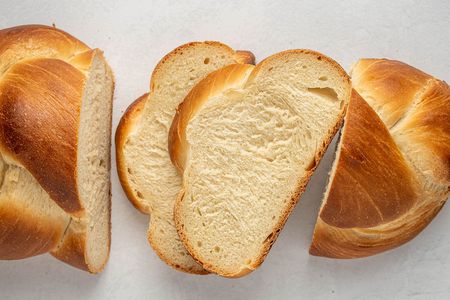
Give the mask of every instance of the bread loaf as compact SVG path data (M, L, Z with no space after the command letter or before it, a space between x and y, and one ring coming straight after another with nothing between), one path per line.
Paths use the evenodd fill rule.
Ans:
M447 84L402 62L383 59L362 59L354 67L352 73L353 85L356 91L350 102L329 183L317 222L310 250L311 254L336 258L353 258L373 255L399 246L413 238L424 229L439 211L449 196L450 184L450 90Z
M0 259L19 259L49 252L59 259L81 269L96 273L102 270L108 259L110 243L110 140L113 85L113 76L100 50L90 48L67 33L52 27L33 25L0 30L0 253Z
M206 270L228 277L239 277L251 272L262 263L274 242L331 140L341 123L351 92L350 80L345 72L336 62L317 52L306 50L292 50L273 55L254 67L250 65L234 65L223 68L209 75L192 89L179 108L172 124L169 139L169 148L172 160L183 173L182 188L175 206L175 221L178 233L189 252Z
M129 199L141 212L151 215L148 233L148 241L162 260L176 269L191 273L203 274L207 273L202 267L193 260L181 242L176 231L173 218L173 206L177 195L181 187L181 178L176 169L171 163L167 147L169 130L176 108L193 86L211 72L226 65L243 62L254 63L254 58L251 53L244 51L234 51L229 47L218 42L195 42L180 46L165 56L158 64L152 74L150 85L150 93L142 96L129 107L121 120L116 132L116 149L117 165L120 181Z

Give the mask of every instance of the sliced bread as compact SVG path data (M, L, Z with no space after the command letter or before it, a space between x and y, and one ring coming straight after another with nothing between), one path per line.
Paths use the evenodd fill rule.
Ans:
M237 63L254 63L254 58L251 53L244 51L235 51L229 47L218 42L195 42L180 46L165 56L156 67L152 74L150 86L150 93L142 96L132 104L122 118L116 132L116 152L118 173L122 185L130 201L142 212L151 216L148 232L148 241L162 260L175 268L185 272L201 274L207 273L202 267L193 260L181 242L176 231L173 218L173 208L176 197L181 187L181 177L171 162L167 148L169 128L178 105L184 98L192 87L212 71L227 65Z
M228 277L240 277L250 272L261 264L274 242L331 140L340 126L351 92L351 85L348 75L336 62L320 53L308 50L293 50L275 54L254 67L249 65L233 65L214 72L194 87L179 108L172 124L169 145L172 161L183 173L182 188L175 206L175 220L178 233L189 252L206 270Z

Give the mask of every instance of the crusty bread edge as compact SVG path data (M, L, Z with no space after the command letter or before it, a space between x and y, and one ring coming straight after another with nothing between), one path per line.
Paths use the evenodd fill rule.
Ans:
M109 194L107 208L109 218L108 223L108 243L106 259L98 268L94 268L87 262L87 231L86 233L87 228L82 232L76 232L71 235L70 226L73 220L70 221L62 238L58 247L49 253L59 260L60 260L68 264L81 270L86 271L92 274L97 274L102 272L109 260L111 247L112 225L111 219L112 213L112 184L110 179L109 184ZM111 138L112 130L113 104L115 85L115 77L111 68L105 59L102 52L100 52L103 61L108 72L112 79L112 92L110 101L112 102L110 112L109 126L108 131ZM111 158L110 156L109 171L111 174ZM109 150L110 152L111 150L112 139L110 139ZM68 239L67 244L65 240L66 236Z
M141 200L135 195L129 183L127 169L124 152L124 146L128 135L137 123L142 113L146 102L154 89L154 81L158 74L164 63L174 55L176 55L184 49L193 45L202 44L214 45L226 48L235 55L236 62L241 63L255 64L255 56L250 51L240 50L236 51L224 44L214 41L206 41L204 42L193 42L182 45L174 49L163 57L156 66L152 73L150 83L150 92L141 96L130 105L122 117L116 130L115 138L116 154L116 164L119 180L127 197L136 209L145 214L151 215L149 207L145 206ZM200 275L209 274L208 270L200 271L196 271L189 268L184 268L170 261L157 246L150 237L151 233L150 227L147 233L147 240L160 258L168 265L180 271L192 274L196 274Z
M139 120L141 114L146 102L151 96L152 92L154 89L154 82L166 61L183 50L193 45L204 44L223 47L231 52L235 55L236 62L244 64L255 64L255 57L252 52L243 50L234 50L230 47L217 41L206 41L204 42L190 42L177 47L164 56L158 63L152 73L150 83L150 92L143 95L130 104L120 121L116 130L115 138L116 154L116 163L119 180L127 197L136 209L145 214L151 214L150 210L134 193L129 183L126 162L124 152L124 147L127 137Z
M262 248L260 255L257 260L247 267L236 273L228 273L212 265L205 264L195 251L184 231L184 226L181 222L182 204L184 200L185 186L183 186L179 194L175 203L174 214L174 218L177 231L183 243L188 251L195 260L202 265L204 269L222 276L232 278L239 278L251 272L260 266L264 261L273 244L276 240L279 234L283 228L290 214L299 200L299 198L306 188L306 186L318 165L326 150L336 133L342 125L343 120L348 102L346 98L346 103L337 118L335 126L330 130L328 135L322 145L315 153L315 160L313 164L302 179L298 183L296 191L291 195L291 200L282 213L279 222L275 225L271 235L265 242ZM274 59L281 58L291 53L300 53L316 55L318 60L324 59L334 67L350 86L351 84L350 79L348 75L339 64L332 59L322 54L312 50L302 49L296 50L288 50L273 55L265 59L254 68L248 79L248 83L255 78L263 65ZM171 151L171 155L176 156L181 155L179 150L174 146L168 146ZM182 118L175 118L171 127L176 128L180 126L177 122ZM200 105L205 102L204 99L197 99L201 104L193 103L192 105ZM192 109L181 104L178 110L185 109ZM351 89L349 89L349 98L351 93ZM174 161L178 160L174 157ZM192 102L196 100L189 100Z
M128 135L136 124L140 117L146 101L150 93L146 93L134 101L127 109L120 121L116 130L115 139L116 164L119 180L127 197L136 209L145 214L149 214L149 208L144 205L142 201L138 199L129 183L127 166L125 159L124 148Z

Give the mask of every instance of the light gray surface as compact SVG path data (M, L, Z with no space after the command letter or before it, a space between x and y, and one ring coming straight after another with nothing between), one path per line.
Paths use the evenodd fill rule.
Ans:
M445 80L450 80L450 1L244 1L184 1L176 4L164 1L22 1L0 0L0 28L32 23L52 24L74 35L91 46L102 48L116 75L116 86L113 129L117 126L120 116L133 99L148 91L150 73L158 60L169 51L183 43L195 40L220 40L235 48L252 50L259 61L269 55L282 50L296 48L308 48L320 51L334 58L346 69L360 57L385 57L402 60ZM146 242L147 217L137 212L125 198L113 166L113 240L110 262L102 275L93 276L69 267L47 255L16 262L0 262L0 299L246 299L287 299L291 298L350 299L431 299L450 299L450 209L446 206L428 228L413 241L393 251L369 258L349 261L332 260L308 256L308 249L318 209L333 154L329 151L262 267L243 279L232 280L213 276L195 276L174 271L161 262Z

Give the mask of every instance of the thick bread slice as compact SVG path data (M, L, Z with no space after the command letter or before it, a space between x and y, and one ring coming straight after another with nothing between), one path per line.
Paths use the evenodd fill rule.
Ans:
M65 235L60 245L52 254L59 259L79 268L94 273L101 272L108 261L111 241L111 184L110 180L111 160L111 141L112 101L114 86L113 75L101 52L93 49L92 55L85 57L77 57L70 61L75 64L85 59L89 62L89 68L86 72L87 79L83 92L83 97L81 102L77 150L77 171L76 176L81 198L86 211L85 217L79 218L72 218L70 225L66 230Z
M68 34L51 27L34 25L13 28L0 31L0 58L2 74L0 82L0 142L1 160L0 215L0 259L18 259L49 252L72 265L95 273L101 271L109 255L110 233L110 142L113 84L112 74L99 49L92 50ZM77 237L85 243L67 243Z
M221 69L211 74L191 91L179 109L172 125L169 146L173 162L183 170L183 188L178 197L175 208L175 220L178 232L191 255L209 271L228 277L240 277L250 272L261 264L277 237L332 138L340 126L351 91L350 81L344 70L335 62L322 54L308 50L294 50L279 53L268 58L254 68L234 66Z
M449 195L450 179L450 90L447 84L401 62L386 60L364 59L357 63L352 71L354 88L366 99L367 103L356 93L350 102L336 158L331 174L330 180L314 233L313 241L310 250L311 254L336 258L353 258L373 255L399 246L413 238L424 229L439 211Z
M153 72L150 85L150 93L141 97L132 104L122 118L116 132L116 153L118 173L122 185L130 201L142 212L151 215L148 233L148 240L160 258L168 264L177 269L190 273L205 274L205 270L193 260L180 241L174 225L173 216L173 206L177 195L181 187L180 175L171 163L167 148L168 133L176 108L193 86L211 72L224 66L235 63L254 63L254 57L251 53L244 51L235 51L223 44L216 42L194 42L179 47L168 54L160 61Z

